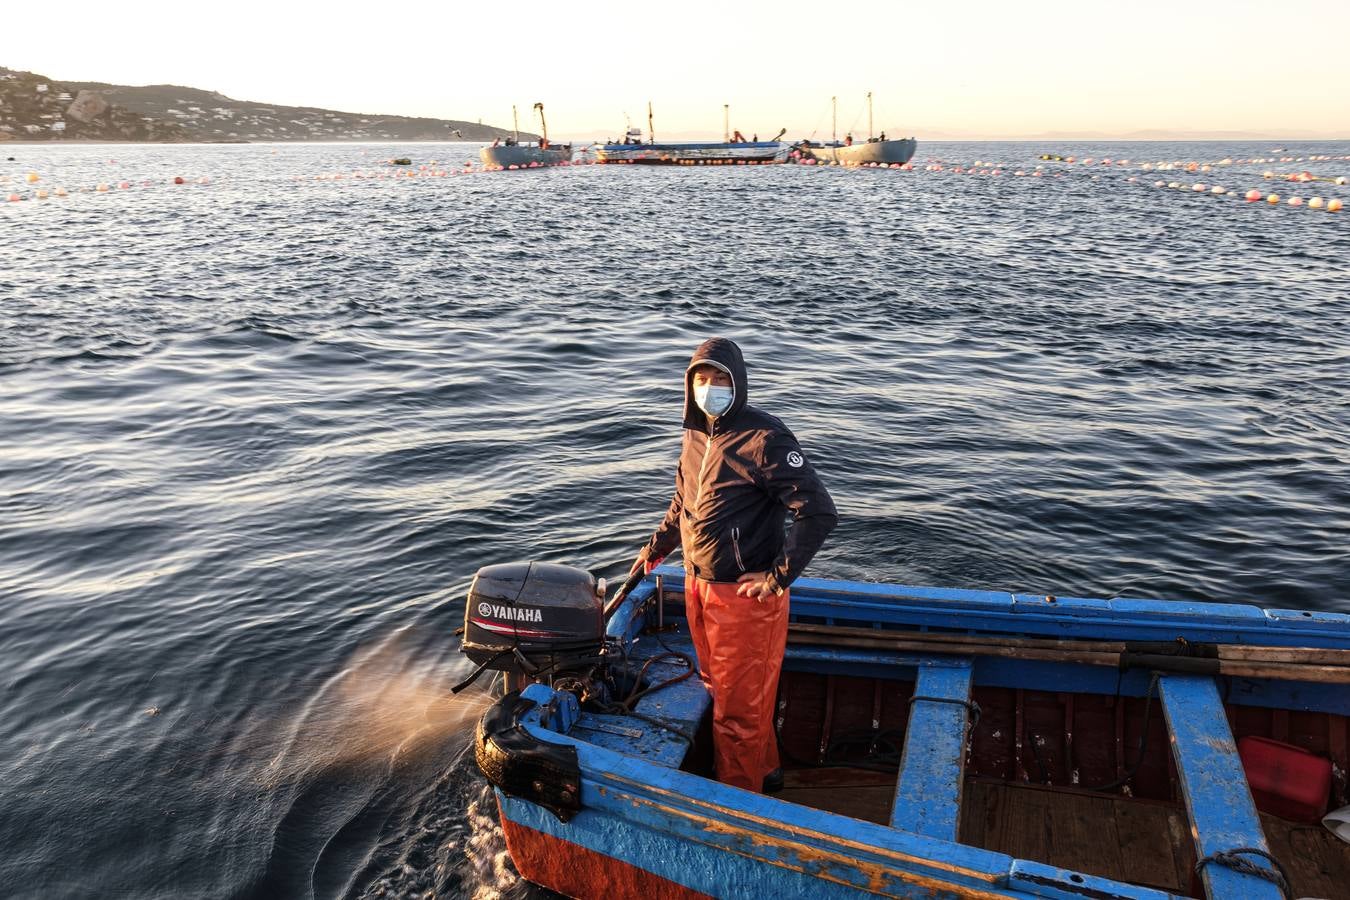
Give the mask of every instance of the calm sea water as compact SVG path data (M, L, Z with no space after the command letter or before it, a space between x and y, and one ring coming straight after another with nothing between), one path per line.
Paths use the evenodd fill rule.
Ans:
M1153 188L1154 178L1267 189L1262 169L1350 175L1350 162L1241 164L1198 175L1048 164L1046 178L807 169L609 167L414 179L315 181L314 175L377 171L388 156L461 163L474 154L460 145L262 147L5 147L0 193L65 186L71 197L0 205L0 883L7 897L519 897L482 784L463 751L484 698L447 693L466 670L453 636L470 576L483 564L534 557L620 574L665 509L678 447L681 371L694 345L714 333L741 341L751 366L752 400L787 420L814 458L841 508L841 524L811 568L819 576L1097 596L1125 595L1350 610L1350 216ZM1045 151L1160 161L1269 157L1270 145L1105 145L923 144L915 161L1031 167ZM1350 188L1320 183L1282 192L1350 199ZM1292 153L1350 154L1350 145L1289 145Z

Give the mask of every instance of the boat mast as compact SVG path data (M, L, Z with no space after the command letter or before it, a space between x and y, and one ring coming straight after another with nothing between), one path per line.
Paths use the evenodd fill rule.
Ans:
M837 143L837 95L832 98L832 143Z
M517 107L514 104L513 107L514 140L518 145L519 141L519 128Z
M872 91L867 92L868 113L869 135L869 143L873 138L873 119L872 96Z
M724 143L730 143L729 117L729 104L724 104Z
M540 115L542 131L542 140L545 145L548 144L546 118L545 120L544 109L542 102L538 102L534 104L534 109L536 109Z
M650 143L655 143L654 125L652 104L650 100L648 103L649 123L649 135Z

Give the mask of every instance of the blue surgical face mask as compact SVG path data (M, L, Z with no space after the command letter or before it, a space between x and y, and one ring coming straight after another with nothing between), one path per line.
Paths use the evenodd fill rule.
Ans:
M732 404L734 397L733 387L710 384L694 387L694 394L695 401L699 408L707 414L714 417L720 416L728 410Z

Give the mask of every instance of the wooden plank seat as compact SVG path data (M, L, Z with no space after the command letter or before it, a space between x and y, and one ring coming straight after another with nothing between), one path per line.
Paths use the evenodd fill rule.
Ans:
M1246 869L1254 868L1278 873L1278 866L1263 857L1270 852L1213 677L1186 675L1159 675L1157 681L1171 737L1171 745L1190 822L1201 878L1209 898L1279 900L1287 894L1278 883Z
M967 732L971 709L972 661L962 657L934 657L920 661L905 737L903 755L890 818L891 827L945 840L957 840L965 764Z

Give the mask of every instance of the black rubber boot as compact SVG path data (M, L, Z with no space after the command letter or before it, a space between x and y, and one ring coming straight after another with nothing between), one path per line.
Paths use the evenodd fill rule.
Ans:
M780 792L784 786L784 778L781 768L773 770L765 776L762 786L762 793L769 794L774 794Z

